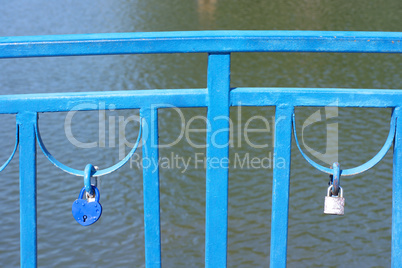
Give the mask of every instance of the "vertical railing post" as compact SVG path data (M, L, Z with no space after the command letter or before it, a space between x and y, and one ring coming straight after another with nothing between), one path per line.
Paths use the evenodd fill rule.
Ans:
M292 106L284 105L276 105L275 123L274 164L273 177L272 200L271 233L270 258L270 267L281 268L286 267L287 251L288 220L289 200L290 172L292 129L292 117L294 109Z
M19 141L20 175L20 245L21 267L26 268L37 267L37 225L36 192L36 143L35 126L37 119L37 113L31 112L25 112L17 114L17 122L19 125Z
M208 86L207 137L206 190L206 216L205 267L215 268L218 267L226 267L227 260L228 194L229 126L230 90L230 54L209 54L208 61Z
M393 162L393 176L392 199L392 239L391 262L391 268L402 268L402 114L401 107L396 107L393 112L396 113L396 130L394 143Z
M152 165L158 162L158 122L157 109L155 108L148 107L140 109L141 116L144 124L143 127L142 146L143 158L143 186L144 208L145 256L146 268L157 268L161 267L161 254L160 221L160 203L159 180L159 168Z

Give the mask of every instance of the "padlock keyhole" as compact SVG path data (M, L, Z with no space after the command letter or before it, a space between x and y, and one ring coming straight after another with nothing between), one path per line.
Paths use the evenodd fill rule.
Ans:
M87 218L87 216L85 214L83 217L83 222L85 222Z

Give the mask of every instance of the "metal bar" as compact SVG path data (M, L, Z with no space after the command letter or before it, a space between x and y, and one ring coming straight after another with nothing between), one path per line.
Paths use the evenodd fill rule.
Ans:
M36 147L35 126L38 114L30 112L17 114L17 121L19 125L19 135L20 179L20 245L21 267L26 268L37 267L37 221L36 198Z
M220 53L243 52L341 52L402 53L402 32L368 32L306 31L206 31L204 32L164 32L142 33L116 33L94 34L13 37L0 37L0 58L59 56L130 54L167 53Z
M232 107L240 103L244 106L271 106L284 104L288 104L294 106L326 106L349 107L361 107L384 108L390 108L400 106L402 102L402 90L359 89L327 88L236 88L231 91L231 95Z
M161 108L165 107L169 108L173 106L180 107L207 107L207 89L167 89L165 90L143 90L121 91L86 92L80 93L61 93L39 94L1 95L0 96L0 114L11 114L23 111L42 112L65 112L77 110L86 111L90 111L102 109L101 107L108 107L111 103L118 109L135 109L144 107L148 109L151 105L156 108Z
M292 130L292 117L294 109L292 106L288 105L276 106L275 123L274 163L273 178L272 201L271 232L270 259L270 267L281 268L286 267L287 251L288 220L289 200L290 170Z
M206 189L206 216L205 267L226 267L227 263L227 247L228 205L228 173L229 169L228 165L229 157L229 105L230 101L229 97L230 83L230 54L210 54L208 58L208 92L209 100L207 116L208 122L207 142Z
M396 129L396 134L394 142L393 167L393 177L392 200L392 238L391 261L391 268L401 268L402 266L402 201L402 112L401 107L394 108L394 113L396 113L397 120Z
M100 109L100 104L104 107L114 104L117 109L134 109L152 106L156 108L185 107L206 107L208 103L208 94L207 89L180 89L146 90L94 92L76 93L21 94L17 95L0 95L0 114L14 114L25 111L38 112L65 112L77 110L90 111ZM402 90L380 89L355 89L333 88L235 88L230 91L231 106L241 105L246 106L274 106L282 104L289 104L293 106L328 106L335 105L339 107L357 107L390 108L400 106L402 102Z
M155 167L152 163L158 163L158 123L157 108L142 108L140 112L142 120L144 130L142 135L143 163L143 185L144 207L144 218L145 240L145 259L147 268L157 268L161 267L161 257L160 206L159 175L159 168Z

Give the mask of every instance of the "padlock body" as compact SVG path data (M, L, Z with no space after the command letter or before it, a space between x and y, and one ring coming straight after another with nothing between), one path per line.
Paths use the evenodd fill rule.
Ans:
M344 212L345 200L343 197L333 196L325 196L324 208L324 212L325 214L338 215L344 215Z
M95 201L93 202L89 202L86 200L82 199L78 199L73 203L72 208L72 213L74 218L77 222L83 226L88 226L94 224L100 217L102 213L102 208L101 204Z
M99 190L94 186L95 194L96 194L94 198L84 199L85 187L83 187L81 191L77 200L73 202L72 209L72 213L75 220L83 226L87 226L92 224L96 222L100 217L102 213L102 207L99 202L100 196Z

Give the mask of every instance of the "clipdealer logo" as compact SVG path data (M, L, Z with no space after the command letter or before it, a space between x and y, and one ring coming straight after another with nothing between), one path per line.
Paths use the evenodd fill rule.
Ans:
M338 102L334 102L325 107L323 111L321 109L316 111L307 118L304 122L302 126L302 143L306 150L313 156L326 164L331 165L335 162L338 162L338 149L339 135L338 122L334 122L338 117ZM326 139L325 152L320 152L312 148L306 143L305 138L305 132L306 128L311 127L315 124L322 123L320 122L325 122L326 128Z
M130 168L150 168L154 170L158 168L179 169L183 172L187 171L189 167L202 168L225 168L230 167L243 169L268 169L285 167L285 160L273 155L275 122L275 116L268 118L261 115L255 115L242 122L242 105L237 107L237 119L234 123L232 118L221 116L213 119L214 121L227 120L227 128L217 130L210 134L211 143L200 144L193 141L194 135L211 132L211 123L207 117L202 115L196 115L187 120L181 109L171 106L167 106L173 110L172 117L176 111L180 124L179 128L180 132L177 137L173 137L174 140L166 144L158 143L152 139L155 126L149 125L142 119L142 134L139 148L150 138L151 145L160 148L171 148L184 139L189 146L195 149L204 149L212 146L216 148L233 147L241 148L244 144L250 148L247 153L242 153L235 152L233 159L212 157L208 159L204 153L196 153L192 156L186 155L172 155L168 157L159 157L159 159L146 159L137 152L130 159ZM119 148L119 159L122 160L126 155L126 150L135 146L126 137L127 128L130 124L130 133L132 133L132 125L136 124L135 129L139 129L141 118L137 115L131 115L127 117L114 115L106 116L106 111L114 112L116 107L112 104L106 107L105 103L81 103L73 108L67 115L64 122L65 134L70 143L79 148L91 148L100 147ZM316 158L328 164L335 162L338 158L338 123L326 123L326 151L323 153L315 150L306 143L305 136L305 131L315 124L338 117L338 109L335 104L325 107L323 114L320 109L310 115L304 122L302 126L302 143L307 151ZM79 111L98 110L99 130L98 139L90 142L79 141L72 133L72 126L75 114ZM252 157L253 149L266 151L262 157ZM221 135L230 136L226 144L222 144ZM254 132L264 136L255 140ZM194 128L201 123L206 127L200 128ZM152 125L158 121L150 119ZM238 134L235 141L234 133ZM272 139L272 145L268 142Z

